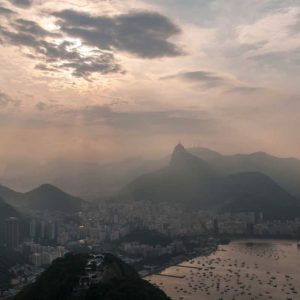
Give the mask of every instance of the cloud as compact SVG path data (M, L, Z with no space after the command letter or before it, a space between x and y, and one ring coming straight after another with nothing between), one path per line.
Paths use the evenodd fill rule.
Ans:
M294 34L299 34L300 32L300 14L299 12L298 17L296 23L290 26L291 33Z
M287 9L276 11L271 14L267 14L253 23L239 25L236 29L237 39L240 44L253 45L261 45L259 48L249 52L252 56L257 55L262 55L270 53L282 52L289 53L300 47L299 30L297 34L291 34L293 27L297 26L298 17L300 13L300 7L288 7Z
M35 68L35 69L47 72L56 72L60 71L58 69L53 67L49 67L48 65L41 63L40 63L36 65Z
M232 93L245 94L245 95L263 91L266 90L262 87L256 86L244 86L240 85L242 86L235 86L227 90L225 93Z
M125 72L115 57L115 51L125 51L140 57L151 58L182 55L181 50L168 39L180 33L180 29L166 17L157 13L149 12L138 12L118 15L113 17L105 16L93 16L87 13L83 13L72 10L63 10L54 14L60 27L55 31L48 31L35 21L22 18L10 20L9 24L0 27L0 39L3 44L13 45L25 50L26 56L37 61L35 69L49 73L68 71L74 76L91 80L91 75L96 73L105 75L112 73L124 74ZM78 37L80 40L78 45Z
M45 102L39 102L36 104L36 108L40 111L45 111L43 110L47 109L48 106L47 105Z
M32 5L32 1L30 0L10 0L11 3L19 7L24 8L28 8Z
M178 35L181 31L178 26L173 23L170 19L156 12L135 12L113 16L97 16L72 10L64 10L53 14L61 21L57 23L61 26L61 30L69 36L80 38L89 45L105 50L118 50L123 51L145 58L154 58L168 56L180 56L182 52L177 45L168 40L172 37Z
M277 52L271 52L263 54L254 55L248 58L260 64L260 66L265 66L275 68L279 70L283 73L292 74L299 74L300 53L300 45L299 48L289 52L289 53L279 51Z
M60 112L63 108L64 106L60 104L56 103L52 101L53 102L48 101L50 102L39 101L41 102L36 103L35 108L40 112L45 112L49 111L56 112Z
M7 17L15 14L16 13L12 10L5 7L0 6L0 16L2 15Z
M177 78L182 79L189 82L199 83L204 85L207 87L223 86L229 84L229 79L212 72L197 70L199 71L194 71L182 72L175 74L163 77L160 79L166 80L171 79L175 79Z
M125 73L122 70L121 66L115 63L114 62L114 58L113 54L109 53L102 53L101 55L82 60L76 60L72 62L67 62L60 65L60 67L65 68L70 68L74 70L73 73L76 77L87 77L89 74L94 73L108 74L111 73Z
M0 90L0 108L2 108L6 107L11 104L12 105L14 106L18 106L20 103L21 102L12 98L6 94L4 93Z
M40 26L40 25L33 21L25 19L17 19L14 24L14 28L17 32L25 34L29 34L37 38L41 38L49 36L55 37L59 37L59 35L58 34L54 34L46 30Z
M25 48L32 51L27 56L35 60L39 61L35 68L42 71L53 72L60 72L66 70L72 72L73 76L87 78L94 73L104 74L115 73L122 73L123 71L121 67L116 61L114 55L111 53L106 53L102 51L93 51L83 56L77 46L73 42L67 41L59 42L51 41L47 38L55 38L60 37L60 33L53 33L46 30L35 22L24 19L17 19L11 23L11 30L0 26L0 35L5 43Z
M264 90L264 88L259 86L252 86L240 81L227 77L220 75L214 72L204 71L199 70L195 71L182 72L175 74L167 76L161 78L162 80L179 79L189 82L194 83L201 86L201 88L210 88L217 87L222 88L225 94L236 93L242 95L247 95Z
M296 7L299 5L293 0L284 0L286 1L278 0L263 0L265 1L260 1L262 6L262 13L271 12L276 12L285 11L289 8L292 7Z

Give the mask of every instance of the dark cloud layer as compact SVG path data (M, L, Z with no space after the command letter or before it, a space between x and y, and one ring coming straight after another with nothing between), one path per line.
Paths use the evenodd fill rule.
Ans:
M3 26L0 25L0 42L25 48L27 56L37 61L36 69L46 72L60 72L66 70L71 71L74 76L88 79L94 73L104 74L115 73L124 73L122 68L115 58L115 51L125 51L138 56L146 58L153 58L167 56L174 56L183 54L176 45L168 41L168 39L180 33L180 29L167 18L161 14L149 12L139 12L124 14L112 17L102 16L96 16L71 10L64 10L54 13L61 28L54 33L48 31L35 22L27 19L17 18L12 18L9 25ZM69 41L57 42L59 37L61 39L66 36L80 38L83 45L92 47L91 51L83 55L75 44ZM16 5L29 6L29 1L13 1ZM9 10L5 8L0 9L0 13L7 15L13 13Z
M247 95L252 94L258 92L264 91L264 88L259 86L250 86L242 83L236 82L233 80L217 74L217 73L206 71L197 70L199 71L194 71L182 72L175 74L167 76L161 78L162 80L179 79L189 82L198 84L202 88L208 88L219 87L223 89L226 94L235 93Z
M2 6L0 6L0 17L1 15L4 16L10 16L15 14L16 13L12 10Z
M102 54L98 56L94 56L83 60L75 60L71 62L68 62L61 64L62 69L63 68L70 68L74 70L73 74L77 77L87 77L89 74L94 73L108 74L111 73L123 73L121 66L115 63L113 54L109 53L102 53Z
M57 23L61 26L62 31L71 36L78 37L88 44L106 50L113 50L115 49L128 52L141 57L150 58L181 55L182 51L173 43L167 40L180 33L180 29L170 20L166 17L158 13L150 12L135 12L111 17L105 16L93 16L87 13L83 13L72 10L66 10L54 13L54 15L61 20Z
M230 81L228 79L217 74L212 72L204 71L198 70L200 71L195 71L183 72L163 77L161 79L165 80L178 78L187 81L202 84L206 86L207 87L211 87L227 85Z
M17 6L24 8L29 8L31 6L32 2L31 0L10 0L11 3Z
M36 65L36 69L49 72L59 72L65 70L71 70L73 75L77 77L82 77L86 78L93 73L105 74L122 72L120 65L116 62L113 54L107 53L100 51L95 51L91 54L83 57L74 46L71 42L64 41L58 44L53 42L47 41L47 38L53 38L60 37L60 33L50 33L35 22L23 19L16 19L11 25L11 30L0 26L0 36L6 43L21 47L24 47L31 50L31 53L26 55L40 62Z

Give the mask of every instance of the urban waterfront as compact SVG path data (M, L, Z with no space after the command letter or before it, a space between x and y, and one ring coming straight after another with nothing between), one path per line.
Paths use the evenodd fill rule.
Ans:
M202 299L206 300L211 299L278 299L299 299L300 295L300 248L296 241L282 240L239 240L230 243L229 245L220 245L217 251L208 256L201 256L168 268L159 274L146 277L150 282L155 284L165 291L171 298L175 300L179 299L196 300Z

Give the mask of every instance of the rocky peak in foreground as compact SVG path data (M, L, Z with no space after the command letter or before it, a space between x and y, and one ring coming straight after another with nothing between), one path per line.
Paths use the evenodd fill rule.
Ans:
M65 257L55 260L49 268L39 277L35 283L24 288L14 299L20 300L101 300L170 300L163 291L144 280L140 278L135 269L112 254L94 255L68 253Z

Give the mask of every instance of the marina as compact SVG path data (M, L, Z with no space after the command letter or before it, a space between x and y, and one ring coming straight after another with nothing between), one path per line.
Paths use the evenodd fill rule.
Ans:
M256 240L246 240L242 241L235 241L228 245L219 246L219 250L206 257L201 256L168 268L158 274L147 277L148 280L163 289L172 299L177 300L220 299L218 300L235 299L267 299L286 300L299 299L300 295L300 250L296 241Z

